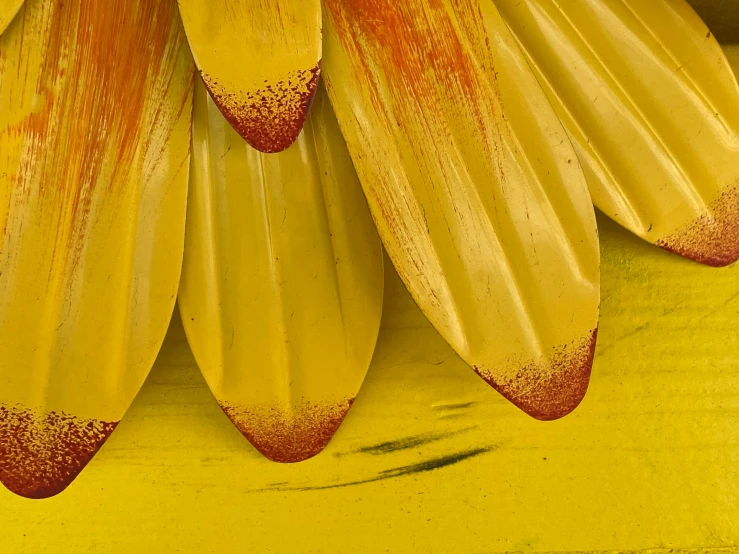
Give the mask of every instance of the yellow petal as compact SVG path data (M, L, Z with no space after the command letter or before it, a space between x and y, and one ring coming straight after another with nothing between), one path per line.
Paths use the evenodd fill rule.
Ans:
M2 34L15 16L23 3L24 0L0 0L0 34Z
M184 266L179 300L183 322L197 362L220 405L243 434L269 459L285 462L300 461L318 453L328 442L349 410L367 371L379 330L383 292L382 247L332 110L321 90L303 132L293 146L278 154L261 154L247 145L226 122L203 87L198 85L195 95L193 151Z
M120 420L147 375L166 332L174 304L180 272L185 217L192 87L194 72L174 0L118 0L101 3L82 0L29 0L0 40L0 324L0 480L15 493L30 497L47 497L63 490L96 452Z
M724 266L739 259L739 87L716 40L684 0L495 0L505 19L526 52L555 109L568 130L584 168L595 204L605 213L642 238L688 258L713 266Z
M599 254L594 214L582 172L565 133L492 2L472 0L327 0L324 4L325 69L329 92L384 245L398 272L425 315L468 364L511 401L537 419L552 419L565 415L580 402L588 385L597 325L599 296Z
M296 140L304 124L319 80L321 57L321 0L275 0L255 2L251 0L179 0L181 14L196 63L209 91L226 118L244 139L255 148L263 152L280 152Z

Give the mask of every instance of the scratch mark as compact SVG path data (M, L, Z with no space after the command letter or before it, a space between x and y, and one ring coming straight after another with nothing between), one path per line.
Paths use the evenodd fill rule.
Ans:
M433 471L454 465L463 461L497 450L502 445L495 445L463 451L458 453L437 458L418 463L382 471L376 475L365 479L341 483L327 485L300 487L287 487L255 490L250 492L262 492L311 491L341 488L408 476Z
M376 455L382 455L413 448L438 441L468 432L477 427L469 427L459 430L445 433L431 434L433 433L412 436L390 441L380 443L370 446L363 447L356 450L357 453Z

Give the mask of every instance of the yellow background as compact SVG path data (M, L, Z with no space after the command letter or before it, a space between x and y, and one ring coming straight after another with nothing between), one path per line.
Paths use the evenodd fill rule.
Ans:
M66 493L46 501L27 501L0 490L0 552L71 552L82 546L92 552L449 552L717 547L736 545L739 535L739 266L716 271L675 257L643 242L600 217L604 273L601 329L590 392L575 413L555 423L538 423L501 398L457 358L417 310L392 270L388 271L386 311L377 351L365 384L346 421L325 452L306 462L286 466L264 460L242 437L219 410L196 367L176 316L153 372L122 423L102 450Z
M177 313L154 369L130 411L101 452L66 492L46 501L28 501L0 489L0 552L456 552L693 549L737 547L739 536L739 267L716 270L693 264L640 241L605 218L599 217L602 252L602 318L594 371L588 396L573 414L557 422L543 423L530 419L489 388L449 348L419 312L389 267L385 311L378 347L367 380L342 428L324 453L306 462L286 466L264 460L241 436L217 407L187 347Z

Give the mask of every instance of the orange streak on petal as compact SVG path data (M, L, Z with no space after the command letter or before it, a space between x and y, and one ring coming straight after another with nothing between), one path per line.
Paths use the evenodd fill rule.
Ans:
M396 92L390 100L395 114L414 111L430 118L444 110L454 110L446 116L475 122L481 135L490 140L489 125L495 123L487 111L499 108L497 99L487 98L480 92L492 88L497 97L497 81L489 81L481 74L480 67L494 69L494 61L486 44L481 44L480 37L487 36L478 3L467 0L453 0L453 13L449 12L441 0L414 0L403 2L388 0L327 0L323 5L334 22L337 35L351 56L352 63L356 65L354 73L368 82L362 84L367 90L378 113L386 111L387 99L379 98L378 91L384 88L375 81L379 69L371 62L379 62L379 68L391 91ZM447 106L448 98L454 98L453 106Z
M20 15L24 22L34 14L45 23L44 36L33 38L44 41L43 63L37 82L24 85L35 88L37 96L44 99L36 110L6 132L23 138L27 146L23 163L10 178L15 188L28 194L33 190L32 183L39 182L39 208L49 212L48 222L61 228L54 240L54 259L63 259L69 255L73 266L79 261L95 200L102 192L109 193L111 203L124 193L128 173L134 169L136 156L151 138L141 128L145 115L146 102L152 95L151 87L158 77L166 80L172 77L163 73L173 67L171 58L178 55L185 38L180 26L176 2L151 0L116 0L103 4L82 0L71 2L52 0L39 7L25 6ZM42 10L48 15L40 16L35 13ZM24 56L22 48L17 55Z

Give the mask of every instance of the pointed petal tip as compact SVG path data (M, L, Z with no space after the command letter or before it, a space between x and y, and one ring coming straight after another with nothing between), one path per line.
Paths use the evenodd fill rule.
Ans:
M570 413L581 403L588 389L598 331L597 327L581 338L558 348L550 359L544 363L533 362L520 369L514 377L503 379L495 376L493 372L475 367L475 371L490 385L511 402L533 418L542 421L550 421L562 418Z
M211 76L203 72L202 77L208 91L225 118L244 139L254 148L264 153L277 153L283 151L293 144L301 132L317 90L321 71L321 61L311 69L297 71L274 83L265 82L263 87L255 90L236 93L227 90Z
M338 429L353 403L353 398L332 405L307 403L300 408L287 413L279 408L264 407L252 409L221 404L222 410L251 444L269 460L282 463L292 463L304 461L320 453L327 445Z
M689 223L672 234L656 242L656 244L666 250L695 261L713 267L725 267L739 260L739 183L727 188L710 206L711 215L704 215Z
M25 408L0 405L0 480L7 489L20 496L30 499L42 499L52 497L64 491L91 460L116 427L119 422L108 422L92 419L83 419L63 413L53 412L41 413Z

